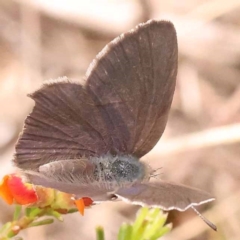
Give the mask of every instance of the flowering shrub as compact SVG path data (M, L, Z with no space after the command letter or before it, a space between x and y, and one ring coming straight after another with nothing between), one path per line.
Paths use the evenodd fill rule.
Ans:
M12 174L5 176L0 184L0 197L9 205L15 204L15 210L13 220L3 225L0 230L0 240L7 240L17 235L22 230L30 227L44 225L53 223L53 217L60 221L63 221L62 214L72 213L77 211L84 215L84 211L86 207L90 207L93 203L92 199L86 197L76 200L74 199L73 195L58 191L54 189L46 188L39 186L35 186L29 183L25 183L20 175ZM119 231L118 240L133 240L137 239L142 240L148 239L153 240L157 239L172 229L169 225L164 226L167 216L162 214L159 209L154 209L142 208L139 212L136 221L132 224L123 224ZM102 227L96 228L97 240L104 240L104 232ZM22 206L25 206L24 214L22 214ZM49 216L41 221L42 216Z

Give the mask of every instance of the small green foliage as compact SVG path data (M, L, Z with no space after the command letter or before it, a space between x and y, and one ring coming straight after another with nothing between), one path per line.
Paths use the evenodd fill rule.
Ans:
M42 209L37 207L29 207L25 209L24 214L22 214L22 207L18 205L16 205L12 223L11 221L3 225L0 230L0 240L7 240L12 238L19 234L20 231L27 228L37 226L49 224L53 223L54 219L50 219L38 220L42 217L48 215L53 216L58 219L62 221L61 214L58 213L51 209L46 208ZM19 237L17 238L14 239L23 239Z
M57 220L62 222L63 220L62 214L61 214L58 212L50 208L48 209L47 210L45 214L46 215L51 216L57 219Z
M123 223L121 227L120 228L118 235L118 240L122 240L131 239L128 237L131 237L132 233L132 229L133 229L131 225L129 224Z
M161 209L142 207L138 212L135 222L131 224L123 223L119 230L116 240L156 240L167 233L171 230L170 224L166 225L165 224L168 215L162 213ZM63 221L62 214L54 209L46 207L44 208L33 207L29 207L25 209L24 214L22 214L22 206L16 205L13 220L12 222L9 222L3 225L0 230L0 240L8 240L14 237L14 239L22 239L21 237L16 238L16 237L20 231L27 228L50 224L54 222L53 218L49 218L41 220L42 217L47 216L51 216L55 218L60 221ZM102 227L96 227L96 240L105 240L104 231Z
M34 218L38 216L38 215L42 213L42 209L35 207L29 207L25 209L25 215L30 218Z
M128 224L123 224L120 229L118 235L118 240L154 240L158 239L162 236L169 232L171 230L171 226L168 224L169 225L164 225L166 221L167 217L167 215L162 213L163 212L159 209L155 208L150 209L146 207L144 207L139 210L137 217L135 221L132 225Z
M160 209L156 208L152 208L142 207L138 212L135 222L132 224L123 223L120 228L118 233L117 240L156 240L158 239L167 233L171 230L171 224L169 224L165 225L167 218L167 214L164 214ZM96 230L97 236L97 240L105 240L104 235L103 229L99 227Z
M13 219L13 221L17 221L19 218L22 210L22 206L20 205L16 205L15 208Z
M47 225L52 223L55 221L52 219L45 219L41 221L36 221L31 223L31 224L28 225L28 227L32 227L36 226Z
M100 226L96 228L96 234L97 240L105 240L104 233L104 231L102 227Z

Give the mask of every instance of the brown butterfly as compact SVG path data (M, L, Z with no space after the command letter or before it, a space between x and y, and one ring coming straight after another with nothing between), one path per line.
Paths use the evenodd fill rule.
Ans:
M172 23L165 21L155 21L151 20L118 37L108 44L95 58L87 71L84 85L64 78L44 84L42 88L30 95L35 102L35 106L32 112L26 119L24 129L17 143L14 164L23 171L30 182L34 184L53 188L76 195L76 197L89 197L96 201L102 201L120 199L136 204L153 206L168 210L176 209L182 211L195 206L215 200L209 194L199 190L163 181L153 182L149 181L154 171L145 163L138 160L151 150L161 137L166 125L175 87L177 68L178 54L176 33ZM201 215L200 216L209 226L216 230L215 226Z

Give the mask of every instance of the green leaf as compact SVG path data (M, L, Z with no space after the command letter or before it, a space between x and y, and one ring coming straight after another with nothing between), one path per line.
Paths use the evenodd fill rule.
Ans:
M54 222L54 220L52 219L45 219L41 221L36 221L31 223L31 224L28 225L28 227L32 227L44 225L50 224Z
M74 208L70 209L69 208L68 213L73 213L78 212L78 210Z
M16 204L13 218L13 221L17 221L19 218L21 214L22 207L23 206L17 205Z
M155 231L157 232L153 235L151 240L154 240L159 238L163 236L169 232L170 232L172 228L172 224L168 224L163 227L158 230L160 231Z
M143 234L142 239L154 239L152 240L158 239L155 237L161 235L163 226L166 221L167 217L167 215L165 215L159 210L161 209L154 208L150 210L149 209L149 213L147 217L148 223Z
M58 212L52 209L48 209L46 213L46 215L52 216L56 218L57 220L62 221L63 221L63 219L62 215Z
M167 214L163 214L161 210L158 208L152 208L150 209L146 207L143 207L138 211L137 216L135 221L132 225L124 223L121 227L118 234L118 240L157 240L157 239L165 234L170 231L171 227L171 225L164 225L166 221L167 217Z
M132 224L133 230L133 236L136 236L138 231L141 229L139 228L143 228L143 222L144 222L146 217L148 213L148 209L147 207L144 207L140 208L140 209L137 214L137 217L133 225Z
M124 223L120 228L118 235L118 240L130 240L132 235L132 226L129 224Z
M15 231L11 230L7 233L7 237L10 238L11 238L17 235L19 231Z
M97 240L104 240L105 239L104 232L103 228L100 226L96 228L96 234Z
M32 219L39 215L39 214L43 212L43 210L39 208L35 207L27 207L25 210L25 215L30 218Z
M10 222L5 223L2 227L1 226L0 233L4 233L6 231L11 227L12 223Z

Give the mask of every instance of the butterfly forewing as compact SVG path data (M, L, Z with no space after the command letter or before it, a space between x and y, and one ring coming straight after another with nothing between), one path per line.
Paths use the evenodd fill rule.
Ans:
M106 124L108 124L108 130L112 140L112 149L122 153L131 153L138 157L143 156L152 149L159 139L164 131L167 120L168 112L171 104L175 86L177 67L177 42L175 30L171 23L163 21L151 21L145 24L139 25L136 29L121 36L106 46L93 62L88 71L87 76L87 89L94 100L98 105Z

